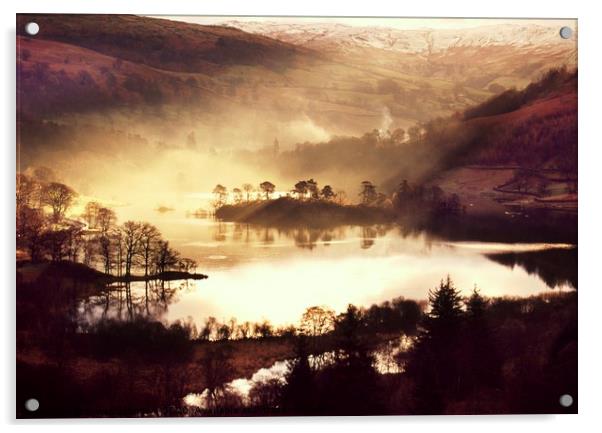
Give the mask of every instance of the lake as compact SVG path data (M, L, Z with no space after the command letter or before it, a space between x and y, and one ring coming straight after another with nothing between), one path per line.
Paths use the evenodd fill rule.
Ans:
M325 230L301 228L283 229L217 221L211 218L196 218L179 211L145 213L142 217L131 207L120 210L120 222L129 218L142 219L152 222L181 254L198 262L197 272L208 274L208 280L153 283L136 282L131 285L133 306L128 313L120 289L105 296L86 299L80 307L80 314L89 321L102 315L115 317L127 314L150 314L164 321L186 320L194 322L199 329L208 317L213 316L223 323L234 317L239 323L268 320L276 326L297 324L306 307L317 305L327 306L338 312L344 311L348 304L367 306L400 297L417 300L427 299L430 290L449 274L457 286L467 295L475 286L485 296L527 296L553 290L573 290L569 282L546 283L535 269L492 260L489 254L566 250L572 246L565 244L524 243L456 242L433 238L425 233L407 234L397 225L361 226L343 226Z

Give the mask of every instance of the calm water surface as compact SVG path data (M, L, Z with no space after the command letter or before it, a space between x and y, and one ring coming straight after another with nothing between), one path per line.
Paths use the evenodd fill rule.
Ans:
M191 319L199 328L210 315L223 322L233 317L239 322L269 320L275 325L296 324L306 308L315 305L329 306L338 312L345 310L348 304L367 306L401 296L417 300L426 299L430 289L449 273L458 287L467 293L476 286L487 296L526 296L552 290L570 290L566 284L551 288L536 274L530 274L520 266L508 267L491 260L484 255L496 252L521 252L567 247L566 245L457 242L433 239L424 234L404 234L399 226L344 226L329 230L292 229L288 230L194 218L178 211L140 215L135 209L126 208L119 219L143 219L154 223L179 252L199 262L198 271L209 275L207 280L158 283L131 283L135 312L127 311L121 291L102 297L88 299L81 305L81 313L90 320L102 315L116 317L131 314L150 314L168 322Z

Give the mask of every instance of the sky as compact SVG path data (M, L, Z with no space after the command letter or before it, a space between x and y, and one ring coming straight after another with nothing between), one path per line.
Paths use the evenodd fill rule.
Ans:
M461 29L478 27L497 24L519 24L524 25L533 24L551 26L575 25L575 20L569 19L494 19L472 18L414 18L368 17L364 18L352 17L284 17L270 16L266 17L244 16L163 16L168 19L206 25L218 24L228 21L243 21L260 22L265 21L285 23L338 23L351 26L366 27L376 26L407 30L428 28L433 29Z

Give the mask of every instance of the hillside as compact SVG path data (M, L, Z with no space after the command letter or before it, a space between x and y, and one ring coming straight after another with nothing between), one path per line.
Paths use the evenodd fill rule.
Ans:
M469 142L461 142L448 161L449 169L435 175L431 182L439 184L446 190L456 192L471 204L484 209L499 208L511 213L522 212L524 208L542 207L565 211L577 212L577 127L577 74L560 70L553 70L521 91L507 91L477 106L465 111L461 129L479 131L476 139Z
M18 15L19 106L22 113L62 119L63 115L77 111L80 117L87 112L101 110L120 126L135 124L142 120L135 113L139 107L159 107L169 115L185 108L186 115L175 114L180 121L197 126L196 133L206 135L219 121L210 115L237 112L237 118L260 117L270 123L264 128L273 132L260 135L250 146L257 147L270 143L276 133L284 146L334 135L358 135L375 128L406 128L437 116L446 116L481 102L509 87L526 85L549 67L575 63L575 41L557 41L546 28L525 28L517 36L509 26L466 31L459 36L450 31L426 30L407 32L381 28L352 28L336 23L314 27L291 26L284 28L266 23L261 27L237 23L207 26L163 19L126 15L68 15ZM23 24L35 18L42 30L35 38L23 35ZM182 145L191 128L187 125L181 134L168 134L172 145ZM228 139L227 147L240 147L238 139ZM529 42L517 45L511 35ZM302 131L292 132L291 124L302 126ZM115 108L127 119L115 119ZM97 120L87 117L84 121L97 124ZM164 141L167 137L150 137Z
M22 14L17 17L18 34L25 37L24 24L33 19L40 25L41 31L36 37L79 46L113 57L169 71L196 73L216 73L226 65L240 65L263 66L269 69L282 70L302 57L311 55L308 50L283 42L259 35L251 34L232 28L216 26L201 26L163 19L126 15L32 15Z

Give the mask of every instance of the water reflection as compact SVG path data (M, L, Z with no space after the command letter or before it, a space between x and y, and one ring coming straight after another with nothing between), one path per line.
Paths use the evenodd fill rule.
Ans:
M176 212L143 214L138 209L122 208L120 219L146 219L155 225L181 254L198 262L198 271L209 275L208 280L183 282L134 282L128 285L110 285L102 294L83 300L79 309L83 324L105 316L125 320L145 314L169 322L191 319L199 330L210 316L226 324L233 316L240 323L247 321L257 323L269 320L275 327L296 324L306 308L315 305L325 305L339 312L344 311L349 303L364 307L400 296L417 300L426 299L429 290L437 285L440 279L450 274L459 287L469 292L476 284L485 296L526 296L547 291L551 288L568 289L576 285L576 276L558 274L577 267L571 262L545 260L534 264L533 259L541 252L571 247L563 244L522 244L479 242L451 242L408 227L388 224L365 226L341 226L325 228L294 227L284 228L218 221L208 218L198 218ZM531 252L530 257L498 255Z
M178 295L187 293L192 287L191 281L174 281L152 280L153 281L117 283L108 284L100 294L84 298L78 305L78 317L82 326L106 319L125 320L134 320L140 317L150 317L161 320L167 312L170 304L178 302Z
M176 220L168 218L170 230L179 230L172 237L175 247L199 263L199 270L210 275L207 280L183 282L134 282L130 284L109 286L101 295L85 299L80 308L83 323L106 317L126 320L139 315L147 315L169 322L191 319L199 330L209 317L216 317L222 324L235 317L239 323L269 321L275 326L295 325L306 308L315 305L326 305L338 312L344 311L350 302L358 306L367 306L400 296L418 300L425 299L429 290L449 273L460 288L469 291L476 285L485 296L526 296L543 292L551 288L570 289L572 279L551 277L555 268L564 269L560 262L553 266L532 266L514 257L500 257L499 253L551 251L555 248L568 246L545 244L454 243L432 238L425 233L405 232L398 227L389 225L360 226L344 226L326 229L304 228L277 228L204 220Z
M250 378L236 378L223 386L230 393L237 395L245 407L251 404L250 394L253 387L275 383L282 385L286 383L286 377L290 371L290 360L276 361L271 367L258 369ZM413 338L403 334L400 338L390 340L383 343L370 353L374 360L372 365L379 374L396 374L402 372L406 356L413 343ZM206 389L198 393L191 393L184 397L184 403L189 406L207 410L210 406L210 399L209 390ZM335 363L338 354L333 351L308 356L309 365L313 369L322 369Z

